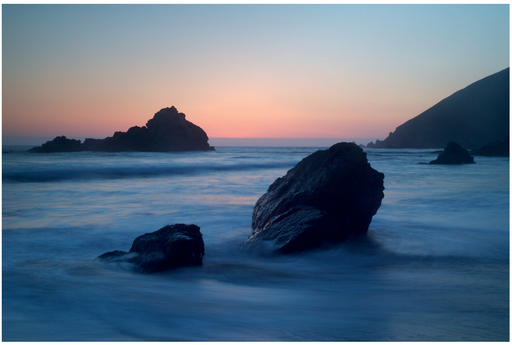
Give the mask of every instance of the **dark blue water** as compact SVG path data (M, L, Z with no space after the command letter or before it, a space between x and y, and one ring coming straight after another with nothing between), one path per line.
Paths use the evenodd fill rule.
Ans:
M151 341L352 341L509 341L509 159L474 157L477 164L460 166L420 165L438 156L428 150L366 150L370 165L385 174L385 199L370 226L367 245L345 244L330 250L283 257L268 256L263 252L248 252L238 246L251 234L251 215L254 204L272 182L317 148L294 148L218 147L215 152L183 153L89 153L33 154L17 152L2 155L3 340L44 341ZM128 266L99 263L95 258L108 250L128 250L135 237L173 223L197 223L204 235L206 256L203 267L151 275L133 273Z

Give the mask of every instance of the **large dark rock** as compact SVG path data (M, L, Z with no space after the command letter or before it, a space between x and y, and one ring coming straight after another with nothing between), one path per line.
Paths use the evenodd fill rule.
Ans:
M73 152L80 151L81 145L81 141L74 139L67 139L66 136L59 136L50 141L46 142L46 143L39 147L35 147L29 150L29 152L36 153L45 153L66 152Z
M148 132L154 143L156 149L163 151L173 151L212 150L208 143L208 137L204 131L199 127L190 122L185 119L185 114L178 112L175 107L163 109L156 113L153 118L148 121L146 125Z
M253 211L252 234L243 244L256 244L262 241L269 241L276 251L288 253L314 248L327 244L339 243L353 235L361 235L366 233L372 218L376 213L384 196L383 174L371 168L362 149L354 143L338 143L326 150L317 151L301 161L283 177L277 179L257 202Z
M467 149L475 149L494 141L501 140L509 135L509 104L510 100L509 67L499 72L477 81L463 89L456 92L415 117L402 124L383 141L378 140L374 143L369 143L366 147L373 148L444 148L451 141L457 142Z
M131 263L135 265L136 270L147 273L159 272L185 266L201 266L204 255L204 244L201 232L199 227L195 225L176 224L174 225L168 225L159 230L152 233L147 233L136 238L129 252L120 251L118 250L103 254L97 259L111 261L123 261Z
M467 164L475 163L474 158L470 155L468 151L463 148L457 143L453 142L449 142L443 152L439 154L438 158L435 160L428 163L431 164L446 164L450 165Z
M87 138L82 145L79 140L75 140L72 147L64 151L63 148L68 148L71 143L67 142L61 143L63 137L58 137L44 144L40 147L36 147L28 151L36 153L59 152L86 151L121 152L125 151L158 152L201 151L215 150L208 143L209 138L205 132L198 126L186 120L184 115L173 106L170 108L165 108L156 113L153 118L148 121L146 126L140 127L136 126L129 128L127 132L115 132L113 136L102 139L95 139Z
M472 150L470 154L478 156L497 157L509 157L509 139L507 136L507 139L503 141L495 141L483 146L476 150Z

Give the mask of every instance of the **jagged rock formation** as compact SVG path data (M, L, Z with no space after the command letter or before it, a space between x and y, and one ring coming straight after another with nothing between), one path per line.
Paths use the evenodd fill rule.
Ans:
M354 143L338 143L326 150L317 151L301 161L283 177L277 179L257 202L253 211L252 234L243 245L253 244L257 245L262 241L274 245L274 250L283 253L290 253L318 247L327 244L339 243L353 235L361 235L366 233L372 218L376 213L384 196L383 174L371 168L362 149Z
M429 164L446 164L451 165L468 164L475 163L474 158L470 155L468 151L463 148L457 143L453 142L449 142L443 152L439 154L438 158L434 161L430 161Z
M208 143L208 136L200 127L186 120L184 115L173 106L170 108L165 108L156 113L153 118L148 121L146 126L140 127L136 126L132 127L126 132L115 132L113 136L102 139L92 139L88 138L81 144L79 140L71 140L64 137L58 137L44 144L40 147L36 147L28 151L36 153L55 152L90 151L118 152L129 151L156 152L197 151L202 151L215 150Z
M451 141L460 143L465 149L475 149L497 140L504 140L509 134L509 68L482 79L451 95L419 115L401 125L383 141L378 140L367 145L368 148L444 148Z
M131 248L128 252L118 250L105 253L98 257L99 260L119 262L126 262L134 264L135 270L146 273L151 273L164 271L180 267L189 266L201 266L204 255L204 244L201 232L199 227L193 224L189 225L183 224L176 224L166 226L157 231L140 236L135 239Z

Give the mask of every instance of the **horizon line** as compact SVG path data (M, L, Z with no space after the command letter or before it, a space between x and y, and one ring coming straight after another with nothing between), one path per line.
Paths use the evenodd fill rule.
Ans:
M286 137L209 137L209 144L213 146L281 146L285 145L300 146L317 146L330 146L340 141L354 142L358 144L366 144L377 139L373 138L363 138L359 137L355 138L347 137L324 137L306 138L296 137L292 138ZM53 140L56 136L2 136L2 145L31 145L38 146L44 144L45 142ZM66 138L84 140L87 138L92 138L94 137L78 136L66 136Z

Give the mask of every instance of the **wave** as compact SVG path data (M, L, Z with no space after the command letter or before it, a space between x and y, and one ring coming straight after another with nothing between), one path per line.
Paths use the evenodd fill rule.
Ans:
M60 167L42 169L35 166L26 166L23 170L11 171L3 171L2 176L4 182L51 182L69 180L119 179L128 178L146 178L173 175L194 175L206 173L228 171L241 171L261 169L272 169L291 168L294 163L286 162L264 162L262 163L240 164L211 164L207 165L203 164L181 165L144 165L138 164L134 165L114 166L90 166Z

